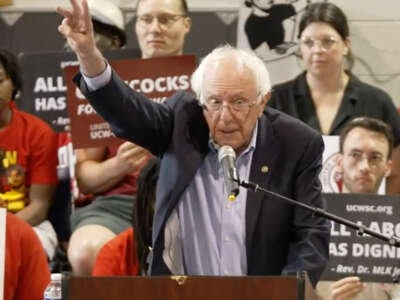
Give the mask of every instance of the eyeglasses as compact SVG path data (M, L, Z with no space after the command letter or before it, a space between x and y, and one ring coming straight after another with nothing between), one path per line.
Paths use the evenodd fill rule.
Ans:
M152 24L155 18L156 20L157 18L157 23L163 28L168 28L174 24L179 18L186 17L186 15L182 14L172 14L164 13L156 16L149 14L137 15L137 22L140 25L144 26L148 26Z
M329 50L336 44L338 40L333 36L326 36L319 39L307 38L300 41L301 45L305 46L310 49L311 49L318 43L319 46L324 50Z
M211 98L204 101L203 107L207 110L213 112L217 112L221 111L223 107L226 107L236 112L247 113L251 108L252 107L256 105L256 102L250 103L246 100L241 98L233 100L234 101L224 103L223 101L213 98Z
M376 166L380 164L381 164L384 159L383 155L379 154L380 153L375 153L368 156L365 154L361 152L357 151L352 151L354 152L350 152L348 155L356 164L360 163L366 158L370 166Z

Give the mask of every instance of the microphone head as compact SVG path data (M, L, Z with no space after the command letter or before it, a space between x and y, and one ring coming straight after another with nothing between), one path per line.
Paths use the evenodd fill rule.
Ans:
M235 152L231 146L225 145L221 147L220 147L218 151L218 160L221 164L222 159L227 156L229 156L233 158L233 160L236 160L236 156Z

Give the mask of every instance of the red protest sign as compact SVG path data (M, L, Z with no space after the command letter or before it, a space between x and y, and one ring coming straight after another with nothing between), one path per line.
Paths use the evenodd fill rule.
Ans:
M110 61L111 66L119 75L133 89L142 93L154 101L161 102L169 96L180 90L190 90L190 77L196 66L195 56L191 55L148 59L138 59ZM108 123L99 116L72 81L73 76L79 71L77 66L65 67L65 80L67 88L67 95L68 111L71 122L71 137L74 149L83 148L96 147L108 145L110 146L120 144L122 141L113 134Z

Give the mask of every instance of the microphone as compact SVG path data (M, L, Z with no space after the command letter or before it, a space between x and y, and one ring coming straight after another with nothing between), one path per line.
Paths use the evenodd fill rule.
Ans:
M228 197L230 201L233 201L239 193L239 177L235 166L236 154L231 146L223 145L218 151L218 160L222 167L225 185L228 193Z

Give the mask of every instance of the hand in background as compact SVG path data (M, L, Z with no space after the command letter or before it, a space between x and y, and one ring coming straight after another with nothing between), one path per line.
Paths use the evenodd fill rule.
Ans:
M124 142L116 149L112 147L113 149L105 147L98 147L83 149L76 149L77 161L75 169L75 174L80 191L86 194L99 194L107 192L121 182L126 176L139 171L141 167L147 160L150 154L147 150L129 142ZM111 151L111 157L108 157L107 151Z
M328 299L331 300L351 300L355 298L364 288L366 284L361 282L359 277L346 277L344 278L339 280L335 282L331 285L331 293Z
M130 142L125 142L120 145L117 151L116 158L118 165L117 167L121 170L126 174L132 173L138 171L147 161L151 156L150 152L143 148Z

